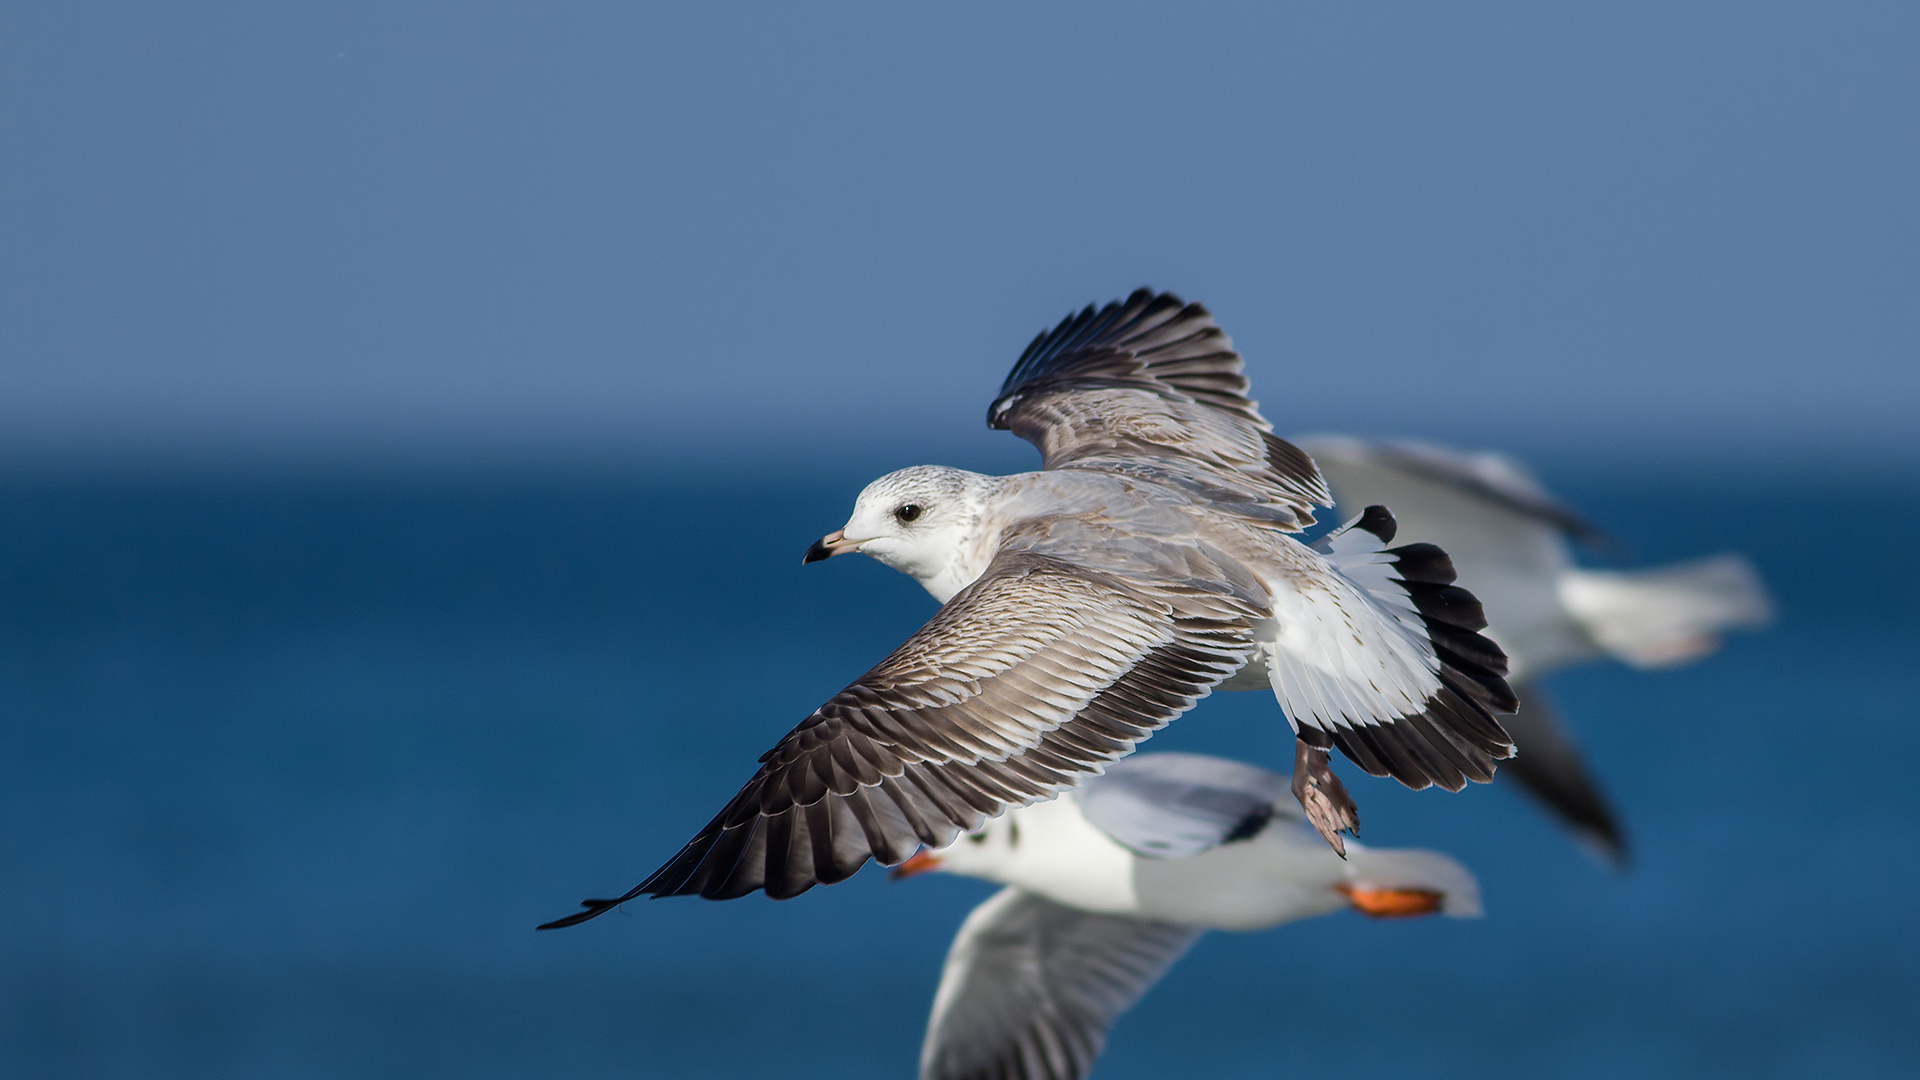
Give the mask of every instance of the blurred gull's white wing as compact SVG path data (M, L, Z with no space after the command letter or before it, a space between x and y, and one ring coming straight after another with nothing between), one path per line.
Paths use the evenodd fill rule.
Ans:
M954 941L944 967L922 1053L921 1080L1077 1080L1089 1071L1115 1019L1129 1008L1179 959L1203 931L1192 926L1076 911L1010 885L971 912Z
M1550 493L1524 465L1508 456L1489 451L1469 453L1413 440L1367 441L1340 435L1312 435L1296 440L1317 462L1331 462L1343 472L1370 466L1423 480L1429 488L1447 488L1483 507L1497 506L1513 514L1540 522L1581 543L1603 545L1610 542L1606 535L1582 514ZM1382 501L1361 495L1345 497L1365 502Z

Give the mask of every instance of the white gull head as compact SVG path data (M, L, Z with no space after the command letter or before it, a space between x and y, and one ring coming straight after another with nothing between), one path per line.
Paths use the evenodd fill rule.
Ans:
M988 501L997 487L998 478L941 466L915 466L888 474L869 484L860 494L846 526L814 543L802 561L811 562L852 551L863 553L917 580L942 604L978 577L992 556L992 525L985 520Z
M1022 887L1083 910L1122 914L1137 913L1138 903L1132 874L1136 857L1086 820L1075 793L1069 792L1051 800L1009 810L943 848L921 852L893 873L904 877L926 870L936 870Z

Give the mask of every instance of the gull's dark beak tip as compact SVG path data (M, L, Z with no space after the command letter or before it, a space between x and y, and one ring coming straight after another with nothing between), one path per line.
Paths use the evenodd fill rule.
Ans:
M849 551L857 550L858 545L847 540L843 529L828 534L812 544L803 557L803 565L824 560Z

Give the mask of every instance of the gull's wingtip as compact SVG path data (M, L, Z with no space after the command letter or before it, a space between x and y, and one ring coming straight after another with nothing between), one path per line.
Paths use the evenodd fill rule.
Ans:
M633 899L640 891L636 891L625 896L615 899L589 899L581 902L582 910L571 915L536 926L536 931L541 931L566 928L586 922Z
M542 931L566 928L585 922L607 911L611 905L599 905L594 901L583 901L582 905L586 910L536 926L536 931Z

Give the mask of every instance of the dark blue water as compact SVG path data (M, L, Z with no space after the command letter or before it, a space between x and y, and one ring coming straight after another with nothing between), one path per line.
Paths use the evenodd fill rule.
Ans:
M959 919L990 887L936 876L893 885L873 871L790 902L652 901L569 932L534 934L532 925L638 881L721 806L773 740L915 628L934 605L914 584L863 559L800 567L805 543L839 523L870 469L769 481L750 473L674 479L607 473L272 479L16 480L0 484L0 1075L26 1077L896 1077L910 1075L940 958ZM1557 676L1553 686L1623 808L1640 856L1628 875L1602 871L1504 787L1418 794L1351 777L1373 843L1442 846L1482 876L1488 919L1378 924L1343 915L1254 935L1212 935L1120 1025L1100 1070L1105 1077L1880 1077L1920 1072L1920 927L1916 586L1908 544L1920 530L1920 484L1806 474L1616 476L1572 465L1548 476L1646 562L1743 547L1778 591L1783 620L1692 669L1650 676L1602 665ZM1220 695L1153 743L1284 764L1289 749L1270 697Z

